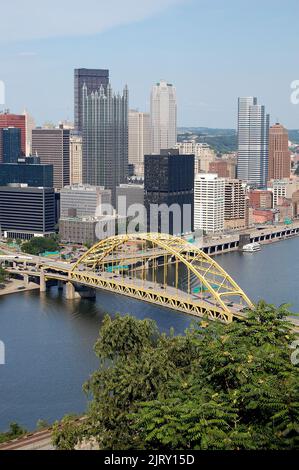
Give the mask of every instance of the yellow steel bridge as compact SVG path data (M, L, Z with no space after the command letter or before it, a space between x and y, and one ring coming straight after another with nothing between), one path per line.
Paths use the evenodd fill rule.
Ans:
M213 320L218 319L227 323L231 322L235 317L242 318L246 310L253 308L252 302L234 280L212 259L202 251L183 239L165 234L150 233L113 236L98 243L83 255L66 273L69 282L102 289L201 317L206 317ZM53 266L44 269L45 276L53 279ZM56 271L62 271L60 266Z

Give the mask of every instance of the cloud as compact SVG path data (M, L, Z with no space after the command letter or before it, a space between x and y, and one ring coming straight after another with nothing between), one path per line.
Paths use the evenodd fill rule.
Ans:
M33 52L29 51L21 51L23 52L19 52L18 55L20 57L25 57L25 58L29 57L33 57L37 56L37 53L32 51Z
M156 14L174 5L188 3L189 0L79 0L54 0L43 2L39 0L16 0L9 2L2 2L1 9L1 17L6 19L1 23L0 36L0 42L15 41L23 41L46 38L56 37L79 36L97 34L114 27L139 21Z

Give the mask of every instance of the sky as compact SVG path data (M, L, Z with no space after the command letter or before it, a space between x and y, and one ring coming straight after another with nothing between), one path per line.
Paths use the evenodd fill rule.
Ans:
M15 0L8 2L1 1L0 58L0 79L5 85L5 107L16 113L21 112L26 108L40 125L47 121L73 120L73 69L80 68L109 68L112 87L118 92L127 83L130 91L130 107L149 112L150 89L152 85L161 79L173 83L177 90L179 126L236 128L238 96L257 96L260 104L265 104L273 122L279 121L289 128L299 128L299 106L291 103L291 83L299 78L298 57L299 53L298 30L299 0L180 0L52 0L48 3L37 0Z

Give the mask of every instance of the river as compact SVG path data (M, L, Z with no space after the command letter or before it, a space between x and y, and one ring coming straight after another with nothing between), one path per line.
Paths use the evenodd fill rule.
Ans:
M0 432L6 430L10 422L15 421L29 429L34 429L38 420L43 419L50 423L68 413L82 413L86 406L86 399L81 387L91 372L97 368L98 362L93 349L105 313L130 313L139 318L152 318L157 322L160 329L167 332L173 326L176 333L183 333L194 318L183 314L105 292L99 290L96 301L65 301L58 288L51 288L45 295L35 291L0 297L0 340L4 342L6 351L6 364L0 367ZM254 301L263 298L276 304L291 303L293 311L299 311L299 237L282 242L263 246L261 252L244 254L237 252L217 256L216 260L228 271Z

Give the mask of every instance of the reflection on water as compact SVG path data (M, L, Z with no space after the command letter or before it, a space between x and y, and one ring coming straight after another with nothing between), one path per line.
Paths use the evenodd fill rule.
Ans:
M39 418L51 422L67 413L83 412L86 406L86 399L82 391L82 385L98 364L93 348L105 313L130 313L141 319L152 318L157 322L160 329L167 332L173 326L176 333L182 333L194 319L186 315L116 295L98 291L97 300L65 301L61 292L54 288L41 295L37 292L22 293L0 298L0 340L4 341L6 348L6 366L0 366L0 430L5 430L11 421L16 421L29 428L33 428ZM249 296L255 301L261 298L277 304L287 302L292 303L294 311L299 311L299 272L297 268L299 264L299 238L263 247L261 251L253 254L234 253L217 256L216 260L234 277ZM186 273L180 271L181 286L186 282Z

